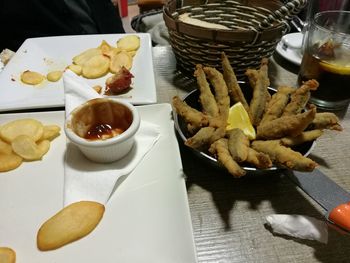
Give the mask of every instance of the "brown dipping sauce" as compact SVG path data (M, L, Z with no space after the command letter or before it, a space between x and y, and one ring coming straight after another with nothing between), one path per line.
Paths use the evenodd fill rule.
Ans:
M132 113L125 105L106 99L102 99L98 98L90 101L80 109L74 113L72 120L72 129L77 135L88 140L105 140L119 135L129 128L133 119Z
M112 125L108 124L95 124L97 125L92 125L91 127L86 134L84 138L88 139L89 140L104 139L102 138L108 137L110 138L120 134L125 131L125 129L121 129Z

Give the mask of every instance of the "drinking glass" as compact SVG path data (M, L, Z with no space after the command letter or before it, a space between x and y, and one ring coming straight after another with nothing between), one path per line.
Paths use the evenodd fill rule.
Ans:
M348 107L350 100L350 11L325 11L317 13L311 21L304 40L304 53L298 78L299 86L306 80L315 79L319 82L319 86L317 90L311 92L311 96L310 101L318 107L330 110L336 110Z

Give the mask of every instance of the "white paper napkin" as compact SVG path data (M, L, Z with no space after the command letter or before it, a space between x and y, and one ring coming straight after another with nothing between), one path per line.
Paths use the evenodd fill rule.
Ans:
M160 136L159 126L141 120L139 131L135 134L135 143L130 153L122 159L116 162L109 164L101 164L90 161L84 156L76 146L71 143L67 144L65 163L64 201L65 206L71 203L83 200L95 201L104 204L108 201L115 188L118 179L129 174L133 171L143 158L152 148L158 140ZM76 107L90 99L101 97L80 77L68 69L64 74L63 79L65 95L66 116Z
M299 215L274 214L266 217L267 223L271 227L273 232L279 234L287 235L293 237L304 239L315 240L326 244L328 241L328 227L325 221L316 219L312 217Z

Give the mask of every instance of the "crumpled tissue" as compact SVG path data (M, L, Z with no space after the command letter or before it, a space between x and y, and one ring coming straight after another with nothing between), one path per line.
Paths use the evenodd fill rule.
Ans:
M275 214L266 216L267 223L271 228L274 233L280 234L302 239L315 240L326 244L328 241L328 227L325 221L317 219L312 217L300 215Z

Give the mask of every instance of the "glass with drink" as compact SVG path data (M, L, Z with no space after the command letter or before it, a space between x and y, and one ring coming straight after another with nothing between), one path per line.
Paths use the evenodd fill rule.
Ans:
M324 11L316 14L310 25L308 32L306 32L304 44L304 53L298 78L299 86L304 81L311 79L316 79L320 85L316 91L311 91L311 96L310 101L318 107L330 110L342 109L348 107L350 100L350 11Z

